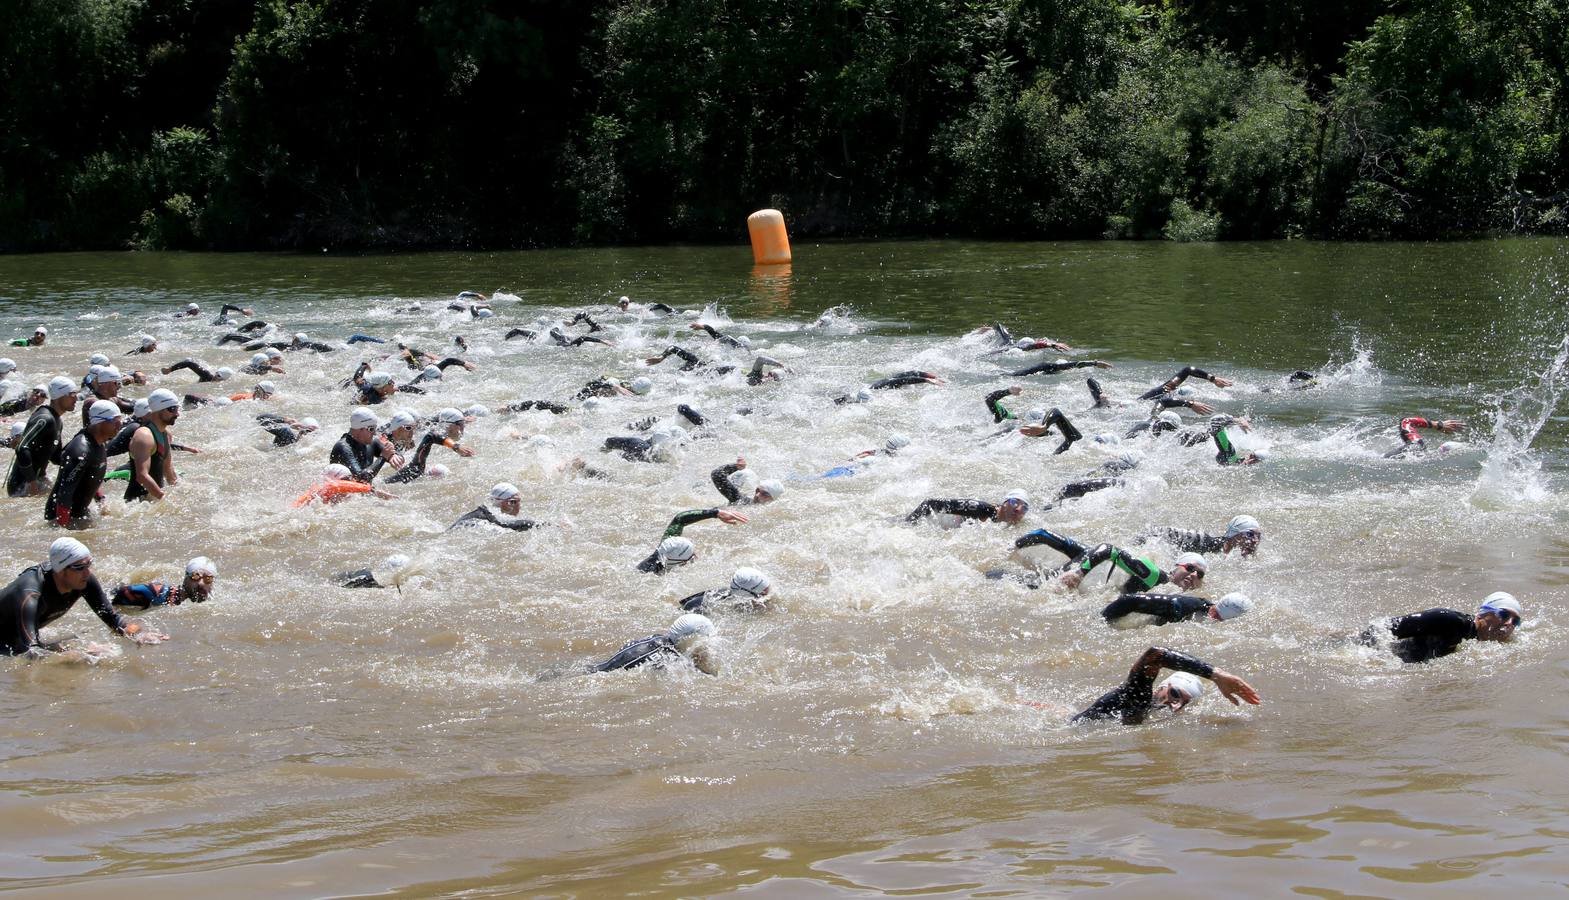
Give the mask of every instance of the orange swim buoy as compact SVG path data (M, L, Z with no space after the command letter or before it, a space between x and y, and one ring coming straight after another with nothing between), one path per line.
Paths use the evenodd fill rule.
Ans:
M784 217L780 211L773 209L763 209L751 214L747 221L754 257L754 262L758 265L777 265L790 263L792 258Z
M334 503L354 494L368 493L372 490L371 485L356 481L328 479L317 484L294 500L290 507L295 508L302 507L318 499L325 503Z

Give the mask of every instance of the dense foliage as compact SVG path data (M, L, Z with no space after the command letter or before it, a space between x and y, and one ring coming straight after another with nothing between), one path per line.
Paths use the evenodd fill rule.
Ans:
M12 0L0 5L0 249L123 247L517 246L544 243L736 238L748 211L778 205L796 234L1147 238L1414 237L1569 229L1569 4L1560 0L1272 0L789 0Z

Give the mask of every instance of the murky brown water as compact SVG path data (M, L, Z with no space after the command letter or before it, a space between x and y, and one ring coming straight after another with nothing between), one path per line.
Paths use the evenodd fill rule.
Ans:
M400 499L293 511L287 504L318 471L350 408L337 388L360 350L289 360L277 408L322 419L323 433L297 448L272 450L242 404L186 414L176 431L207 452L179 458L182 486L163 504L111 508L85 537L105 581L173 574L189 555L210 554L222 569L214 602L149 614L174 640L91 664L0 664L0 888L54 896L639 895L1044 895L1094 888L1113 896L1541 896L1569 884L1569 720L1563 620L1569 573L1558 374L1541 381L1563 336L1569 252L1561 241L1436 246L858 244L801 249L787 278L754 276L742 248L360 258L111 255L0 258L0 323L9 335L46 320L55 336L43 351L8 349L26 377L82 372L92 350L121 355L144 329L164 339L156 364L190 355L238 366L246 354L211 347L214 327L147 319L154 310L240 299L269 319L325 339L360 330L440 348L454 331L470 337L479 371L453 373L414 409L565 395L600 372L630 375L677 334L668 324L613 317L620 347L574 351L500 340L507 327L616 295L702 307L798 370L786 383L758 389L658 368L655 393L565 415L489 416L470 429L474 460L443 459L453 476L394 488ZM1094 613L1112 594L1097 578L1074 595L984 580L1019 532L998 526L910 529L890 521L926 496L995 496L1021 485L1039 499L1125 448L977 439L992 431L980 399L1020 356L989 357L961 334L991 318L1117 362L1102 380L1125 398L1190 361L1239 378L1237 388L1199 392L1228 411L1251 413L1274 457L1258 470L1218 470L1205 447L1149 455L1128 487L1029 518L1086 539L1125 540L1149 522L1215 530L1237 511L1259 516L1268 534L1257 558L1215 562L1205 593L1246 590L1260 607L1237 622L1113 632ZM780 608L760 618L722 617L724 674L637 672L537 681L538 676L668 626L677 597L724 582L739 564L771 573ZM1238 711L1211 695L1187 714L1134 729L1064 724L1152 642L1184 649L1250 679L1266 704ZM1431 665L1407 667L1343 639L1373 618L1438 605L1466 609L1497 588L1522 597L1529 622L1514 645L1473 645ZM699 561L661 580L632 572L674 511L716 502L707 471L743 452L764 476L789 478L786 498L733 529L710 521L690 528ZM718 422L669 465L632 464L598 454L597 443L644 413L670 417L677 400L695 403ZM1385 462L1399 414L1457 415L1477 423L1476 452L1442 460ZM522 487L525 514L571 524L527 534L442 531L503 477ZM1081 377L1032 378L1015 407L1060 405L1088 433L1121 431L1141 408L1089 413ZM1 500L0 572L37 562L51 537L36 500ZM952 384L834 408L835 391L912 366L941 371ZM420 571L398 591L345 591L330 576L397 552L417 556ZM897 431L915 439L909 451L852 478L810 478ZM438 309L452 292L501 286L520 297L480 324ZM1328 371L1321 388L1297 395L1260 391L1297 366ZM612 483L568 481L555 469L576 454L612 471ZM835 302L858 310L845 328L802 329ZM55 630L105 640L97 620L78 609ZM398 316L392 297L426 300L426 313ZM709 358L721 349L680 336Z

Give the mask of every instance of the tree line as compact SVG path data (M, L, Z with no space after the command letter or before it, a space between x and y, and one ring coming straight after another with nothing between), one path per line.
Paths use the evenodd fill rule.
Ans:
M0 249L476 247L736 239L750 210L779 206L797 235L1220 239L1431 239L1492 233L1569 233L1569 3L1544 0L639 0L11 0L0 6Z

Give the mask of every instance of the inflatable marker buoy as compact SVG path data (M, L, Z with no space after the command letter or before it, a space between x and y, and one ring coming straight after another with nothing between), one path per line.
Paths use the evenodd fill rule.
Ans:
M782 213L774 209L764 209L751 214L747 221L754 257L754 262L759 265L776 265L791 263L791 254L787 232Z

